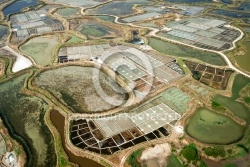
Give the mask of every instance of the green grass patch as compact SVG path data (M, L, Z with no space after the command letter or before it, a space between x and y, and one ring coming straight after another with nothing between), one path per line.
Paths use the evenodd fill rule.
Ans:
M114 23L115 18L111 16L94 16L97 18L101 19L101 20L109 22Z
M222 166L224 167L239 167L235 164L229 163L224 165Z
M224 111L227 109L225 107L218 102L216 101L212 101L211 107L215 110L220 111Z
M167 162L167 167L184 167L184 165L182 165L182 163L178 160L177 156L176 156L173 154L172 154L168 157Z
M137 150L130 155L129 156L127 160L128 164L132 166L130 167L140 167L141 166L138 161L138 160L141 156L143 151L143 149L139 149Z
M173 56L179 57L183 57L196 59L213 65L222 66L226 65L226 63L223 58L219 55L215 53L207 52L190 48L185 46L180 45L164 41L161 40L156 38L148 38L149 42L149 45L154 49L162 53Z
M84 41L85 40L81 38L74 35L71 35L71 38L65 43L79 43Z
M177 61L178 65L182 68L186 75L190 74L190 70L189 69L185 64L181 58L178 58Z
M67 17L71 16L76 15L76 14L78 11L78 9L74 8L62 8L64 9L59 9L55 12L62 16Z

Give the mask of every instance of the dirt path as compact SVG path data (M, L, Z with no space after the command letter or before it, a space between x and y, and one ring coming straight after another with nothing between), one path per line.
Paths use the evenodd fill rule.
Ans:
M154 28L150 27L146 27L132 24L133 23L122 23L118 21L120 17L112 15L107 15L115 17L115 23L123 25L133 26L134 27L143 28L151 30L151 31L149 34L149 36L151 36L159 38L162 40L178 44L190 47L194 49L206 51L216 53L218 54L225 60L228 65L228 67L241 74L249 78L250 78L250 75L245 72L242 71L233 65L232 63L229 59L224 53L224 52L234 50L236 46L236 42L237 42L243 38L244 34L240 29L230 25L227 25L228 28L231 28L239 31L240 32L240 36L232 42L233 46L230 48L226 50L220 51L218 51L207 49L202 48L198 47L188 44L184 43L174 40L159 36L156 34L161 30Z

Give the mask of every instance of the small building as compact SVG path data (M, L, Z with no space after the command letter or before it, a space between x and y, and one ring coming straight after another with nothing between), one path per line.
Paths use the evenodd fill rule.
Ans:
M91 60L89 61L93 61L97 63L102 65L103 63L103 61L98 57L93 57L89 59Z

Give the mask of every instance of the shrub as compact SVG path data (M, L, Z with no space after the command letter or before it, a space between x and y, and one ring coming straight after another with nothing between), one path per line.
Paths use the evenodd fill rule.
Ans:
M142 153L143 149L138 149L138 150L132 153L128 158L128 163L133 167L140 167L141 166L138 162L138 158L140 158Z
M204 163L206 162L201 161L199 167L206 167L208 166Z
M232 149L228 149L227 152L228 154L232 154L233 150L232 152Z
M214 152L213 148L209 147L208 147L204 149L205 154L208 156L213 156Z
M250 97L245 97L243 98L246 103L249 104L250 104Z
M218 157L218 156L225 157L226 156L226 152L224 148L225 147L219 146L215 146L217 147L208 147L203 150L207 156Z
M189 161L197 160L199 159L198 152L195 145L193 144L191 144L185 147L184 148L182 151L182 156L185 158Z

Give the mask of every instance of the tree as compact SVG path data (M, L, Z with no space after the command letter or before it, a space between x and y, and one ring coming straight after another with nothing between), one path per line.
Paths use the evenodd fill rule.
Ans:
M182 156L188 160L189 161L197 160L199 159L198 152L195 145L193 144L189 144L188 146L184 147L184 149L182 151Z

